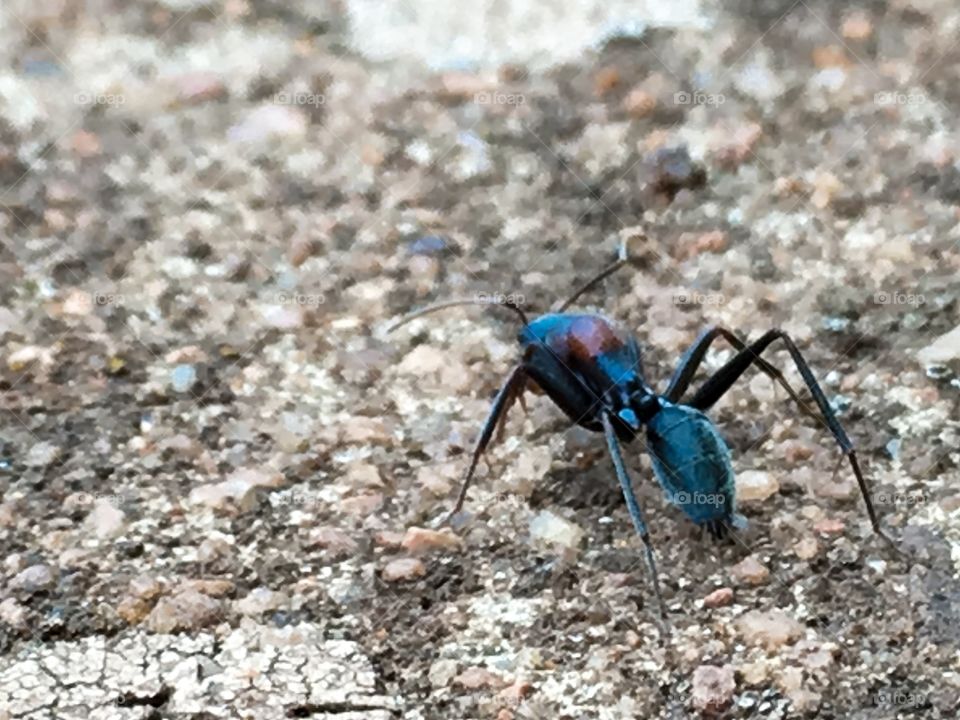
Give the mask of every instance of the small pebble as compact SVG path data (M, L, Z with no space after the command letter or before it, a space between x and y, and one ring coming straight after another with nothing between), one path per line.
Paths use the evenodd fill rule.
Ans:
M374 541L376 545L389 549L395 550L401 547L405 537L404 533L393 531L386 530L377 532L374 536Z
M8 356L7 361L7 366L12 372L19 373L27 369L38 369L42 372L46 372L53 366L54 358L54 350L37 346L26 346L15 351Z
M917 357L921 364L928 365L944 364L960 358L960 324L950 331L936 339L917 353Z
M820 69L831 68L844 68L849 66L851 62L842 46L835 44L815 47L812 54L812 59L815 66Z
M149 613L152 607L150 602L143 599L130 596L125 596L117 605L115 609L118 616L130 625L135 625L140 623Z
M368 493L346 498L341 501L339 505L340 510L346 514L361 517L366 517L374 513L383 505L384 499L382 493Z
M583 530L577 525L547 510L542 510L530 521L530 531L532 540L571 549L577 548L584 534Z
M785 693L789 693L798 689L802 686L803 678L803 670L795 666L788 666L780 670L777 677L777 684L780 690Z
M769 105L786 91L787 87L780 74L773 71L766 55L759 55L751 62L739 64L739 71L733 76L734 84L739 91L761 103Z
M372 463L366 462L355 462L347 466L344 476L345 482L354 488L374 488L379 489L384 487L384 483L380 474L378 467Z
M598 97L602 97L616 88L621 83L621 75L619 70L614 66L607 66L600 69L594 76L594 94Z
M441 75L440 80L442 89L441 96L447 98L460 101L474 101L477 96L483 96L488 94L497 87L490 79L478 74L462 71L448 71Z
M230 141L242 143L259 143L273 138L294 137L301 137L307 132L308 123L306 115L298 109L287 105L269 104L258 107L250 112L239 124L235 125L228 130L227 136Z
M816 175L813 184L813 193L811 197L812 204L817 208L822 209L827 207L832 201L834 196L842 190L843 186L834 174L828 172L821 172Z
M825 535L839 535L843 533L845 529L845 524L841 520L829 518L825 518L815 523L814 530L819 533Z
M821 497L833 499L848 499L858 492L856 482L854 478L845 474L839 474L835 475L816 475L813 481L813 490L815 494Z
M260 488L273 489L281 487L284 480L281 474L274 472L267 472L254 468L244 468L231 473L224 482L200 486L190 492L189 503L204 505L216 509L238 508L242 511L252 510L256 504L256 493Z
M249 594L233 603L234 610L241 614L251 616L258 615L284 607L289 604L289 598L286 593L276 591L262 587L253 589Z
M171 385L174 391L181 393L189 392L196 382L197 378L197 372L194 366L189 364L179 364L171 371Z
M227 92L224 83L218 75L208 72L195 72L182 75L176 78L174 82L176 87L178 102L184 105L196 105L225 97Z
M481 667L472 667L467 669L454 678L454 683L468 690L477 690L483 688L499 689L507 685L506 681L501 677Z
M795 464L808 459L813 456L813 451L809 446L797 441L788 440L781 445L781 450L788 463Z
M426 575L426 568L420 560L415 558L400 558L392 560L383 568L382 575L382 579L387 582L397 582L411 580Z
M131 596L139 599L152 600L161 595L165 589L165 583L158 578L153 576L144 574L137 576L130 580L128 587L128 591Z
M285 305L270 305L263 308L261 314L264 324L268 327L283 331L291 331L296 330L302 327L305 321L304 308L293 304Z
M219 535L205 538L200 544L197 550L197 559L199 563L206 564L211 563L223 558L229 557L233 544L225 537Z
M124 533L126 523L124 514L113 502L101 498L96 501L92 510L86 518L85 523L87 530L101 540L107 540L115 538Z
M421 344L409 352L400 362L396 369L402 374L414 375L419 377L442 372L449 363L449 359L446 353L437 348L425 344Z
M314 548L318 547L330 551L330 554L336 557L351 555L357 552L359 547L357 542L341 529L330 526L320 526L312 529L305 544L306 548Z
M637 87L630 91L624 100L624 108L628 114L637 119L646 117L654 111L657 105L657 101L656 97L642 88Z
M168 352L164 357L164 361L172 365L198 363L208 362L208 357L201 347L194 345L189 345L176 348Z
M807 714L815 712L819 707L822 702L822 695L804 688L800 688L792 692L787 693L792 709L798 713Z
M736 477L736 495L738 502L759 502L765 500L778 492L780 488L779 483L775 477L767 472L755 470L747 470L739 473Z
M803 560L811 560L818 554L820 547L818 541L812 537L806 537L797 542L794 546L793 549L797 557Z
M462 546L461 539L448 529L438 531L419 527L412 527L407 530L402 542L402 547L409 552L415 554L421 554L436 550L459 550Z
M195 590L184 590L171 597L162 597L147 617L146 624L148 629L159 634L167 634L182 630L196 630L213 624L219 620L222 615L222 606L221 602Z
M693 672L692 689L693 707L700 712L714 714L720 712L731 703L736 686L733 667L729 665L722 666L708 665L701 665Z
M488 173L493 167L490 155L490 147L480 136L470 131L464 131L457 134L457 141L459 149L459 161L455 168L455 176L462 181Z
M705 253L712 253L719 254L725 251L728 245L728 238L727 233L718 230L704 233L682 233L677 240L674 255L679 259L689 259Z
M8 589L13 592L22 592L28 594L32 594L50 589L57 583L57 574L56 569L49 565L43 564L35 564L21 571L8 582Z
M453 483L449 476L444 473L442 468L434 466L427 466L419 469L417 473L416 480L417 484L432 495L436 497L445 497L451 492Z
M766 611L752 610L739 617L734 624L738 633L748 644L762 646L769 650L775 650L801 637L804 632L804 626L792 617L779 610Z
M81 290L72 290L64 300L62 309L65 314L75 316L88 316L93 310L93 297L91 294Z
M38 468L45 467L52 464L57 461L61 454L61 450L58 446L48 442L43 441L32 445L24 461L25 465L32 468Z
M21 604L14 598L8 598L0 602L0 622L8 626L17 630L22 630L27 628L27 608Z
M796 177L780 176L774 182L774 186L773 190L775 196L781 198L798 195L804 193L804 182Z
M79 157L84 159L98 156L101 152L102 148L101 140L97 134L86 130L79 130L72 135L70 143L71 150Z
M734 593L733 589L726 587L715 589L704 598L704 606L708 608L716 608L728 606L732 604L734 600Z
M835 663L839 649L836 643L830 642L822 643L818 641L804 639L799 641L792 651L800 658L805 668L814 672L827 670Z
M670 200L682 189L698 189L706 184L706 172L702 165L695 163L691 158L686 148L682 147L662 148L646 156L641 166L641 171L646 176L646 180L655 192L665 194Z
M731 574L740 584L753 585L760 585L764 583L768 580L770 574L769 570L752 555L731 567Z
M760 659L756 661L743 664L738 667L738 672L741 676L745 685L752 686L761 686L767 683L770 670L770 663L765 659Z
M726 169L732 170L753 158L755 146L763 135L762 126L758 123L746 123L748 124L735 126L731 137L725 136L723 144L715 151L716 162Z
M534 686L528 682L518 680L506 687L498 693L498 698L513 705L518 705L525 699L534 693Z
M196 591L212 597L220 597L234 592L235 586L233 582L225 579L186 579L179 584L178 592L187 589Z
M858 10L851 13L845 17L841 26L841 34L846 39L856 41L861 41L869 39L873 33L873 25L868 15L864 12Z
M347 443L386 445L392 440L392 434L384 421L380 417L352 416L346 419L341 429L343 434L343 441Z
M447 239L439 235L423 235L410 242L407 248L407 252L412 255L441 256L448 252L449 246Z
M443 658L433 662L430 667L427 676L430 683L434 688L443 688L448 686L456 676L458 671L458 661L448 658Z

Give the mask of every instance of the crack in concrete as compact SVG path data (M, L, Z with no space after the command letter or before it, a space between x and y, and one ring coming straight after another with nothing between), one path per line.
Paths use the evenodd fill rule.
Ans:
M197 635L152 635L140 630L113 637L29 644L0 660L0 706L10 720L88 720L92 717L119 720L148 717L162 707L165 713L198 717L230 717L246 713L265 720L297 716L289 713L328 714L358 713L371 719L391 718L401 705L393 698L377 695L374 668L358 643L324 638L320 627L307 623L280 629L245 620L219 638L208 632Z

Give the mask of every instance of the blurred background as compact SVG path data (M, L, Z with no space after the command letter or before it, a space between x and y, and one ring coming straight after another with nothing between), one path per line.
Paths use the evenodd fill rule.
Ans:
M956 131L960 8L945 0L678 2L488 2L200 0L7 0L0 12L0 527L0 718L317 717L331 718L954 717L958 701L960 518L958 416L960 389L960 139ZM542 397L511 413L504 442L490 449L454 533L424 529L450 505L491 398L516 358L514 323L485 310L451 310L385 335L389 320L437 299L511 297L534 316L611 261L625 244L635 262L582 300L640 338L650 380L661 389L681 354L706 324L721 323L750 338L778 326L795 337L859 451L884 527L915 560L907 564L873 538L856 485L827 430L798 413L761 373L749 373L711 413L732 449L748 531L735 544L712 544L662 499L639 441L627 458L651 527L673 631L659 630L639 550L600 437L574 428ZM786 352L772 348L769 359L802 387ZM706 362L703 377L731 356L719 343Z

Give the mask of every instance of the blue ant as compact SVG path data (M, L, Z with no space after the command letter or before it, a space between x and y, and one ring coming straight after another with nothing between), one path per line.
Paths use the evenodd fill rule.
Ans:
M713 326L704 329L683 356L663 394L651 389L644 376L641 353L637 340L600 314L571 313L566 310L579 298L629 261L622 252L621 258L575 291L571 297L548 313L529 321L522 309L509 298L493 303L477 300L453 300L432 305L400 319L389 331L428 313L458 305L479 304L503 307L517 315L523 325L518 337L522 354L496 395L475 447L455 504L443 522L447 523L461 510L478 463L498 426L502 429L508 409L529 389L541 389L574 423L594 432L602 432L635 529L641 538L661 618L666 618L649 532L623 460L620 443L629 443L643 432L656 477L671 503L679 508L696 524L720 539L734 527L743 527L746 521L736 512L734 475L729 448L706 413L754 363L785 390L801 409L817 419L778 371L760 356L774 341L782 340L828 427L849 462L858 483L874 532L899 552L892 540L882 531L855 450L808 365L793 340L783 330L770 330L749 345L725 327ZM737 352L686 401L681 401L712 343L720 337L729 342Z

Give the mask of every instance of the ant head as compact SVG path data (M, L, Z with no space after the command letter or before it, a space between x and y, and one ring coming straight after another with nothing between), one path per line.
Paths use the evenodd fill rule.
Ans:
M661 405L659 397L647 387L646 387L632 395L630 405L628 412L633 416L637 429L641 425L648 423L653 416L661 409Z

